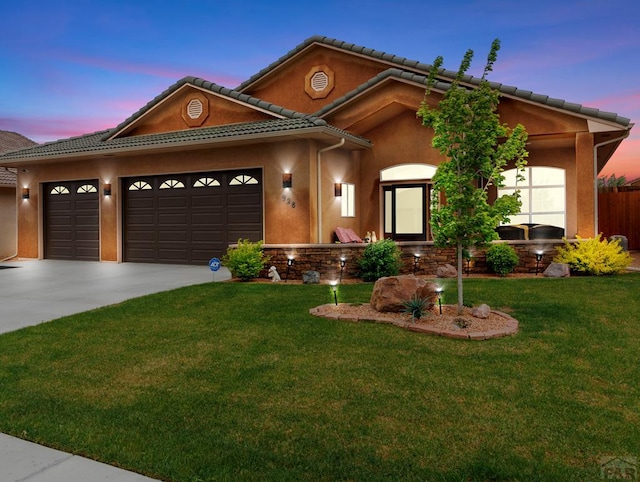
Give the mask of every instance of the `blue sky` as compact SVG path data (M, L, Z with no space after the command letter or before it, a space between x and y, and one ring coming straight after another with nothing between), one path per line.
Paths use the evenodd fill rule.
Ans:
M475 1L383 1L379 0L269 1L220 2L151 0L98 2L94 0L32 1L26 2L2 2L0 9L0 129L18 132L36 141L44 142L87 133L115 126L183 76L194 74L232 89L312 35L323 35L428 63L441 54L446 68L456 71L466 49L475 50L475 60L470 73L479 74L492 40L499 37L503 45L490 80L616 113L637 122L640 118L640 7L635 0L576 0L523 2L495 0ZM636 127L602 173L640 177L640 127Z

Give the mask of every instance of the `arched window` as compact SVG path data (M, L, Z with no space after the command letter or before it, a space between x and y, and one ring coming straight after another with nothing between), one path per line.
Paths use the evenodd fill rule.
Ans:
M159 189L176 189L185 188L185 187L184 183L178 180L174 179L168 179L163 182L159 187Z
M194 185L193 186L194 188L201 187L216 187L221 185L219 181L213 178L209 177L202 177L195 181Z
M237 175L239 176L235 176L230 182L229 185L232 186L245 185L254 184L258 184L258 180L252 176L244 175Z
M401 164L382 169L380 172L380 182L395 181L416 180L427 179L431 179L437 170L436 166L427 164Z
M97 188L93 185L89 184L84 184L86 185L82 185L77 188L77 193L95 193L97 192Z
M525 180L516 183L517 169L504 171L505 181L505 187L498 190L498 194L512 194L516 189L520 189L522 205L520 213L510 218L510 224L543 224L561 227L566 229L566 189L565 170L561 168L547 167L526 167L524 173Z
M151 185L145 181L135 181L129 186L129 190L131 191L135 191L150 190L152 189Z
M53 195L66 195L70 194L70 192L68 188L64 186L60 185L59 186L55 186L51 189L50 194Z

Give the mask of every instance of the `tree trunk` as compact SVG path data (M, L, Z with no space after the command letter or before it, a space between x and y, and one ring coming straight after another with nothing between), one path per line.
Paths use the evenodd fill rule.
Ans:
M457 250L457 280L458 302L458 313L460 316L463 312L463 256L463 249L462 244L458 241Z

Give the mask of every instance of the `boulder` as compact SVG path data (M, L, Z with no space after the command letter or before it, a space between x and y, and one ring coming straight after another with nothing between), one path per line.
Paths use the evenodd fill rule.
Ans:
M418 278L413 275L384 277L377 280L374 286L370 301L371 306L376 310L382 312L401 312L405 311L404 302L408 301L415 296L425 300L429 305L433 305L437 301L436 284L427 281L423 278Z
M558 278L563 277L570 277L570 269L568 264L562 263L551 263L545 270L542 274L546 277Z
M303 281L303 284L319 284L320 280L320 273L317 271L310 270L303 273L302 277Z
M477 318L484 319L488 318L489 315L491 310L489 306L486 304L480 304L482 305L477 306L472 309L472 315Z
M450 264L446 264L442 266L438 266L436 273L437 278L456 278L458 274L457 269L453 266Z

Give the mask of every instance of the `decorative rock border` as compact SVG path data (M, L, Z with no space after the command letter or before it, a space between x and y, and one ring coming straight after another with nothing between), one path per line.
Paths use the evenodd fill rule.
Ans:
M308 310L311 315L332 319L355 322L374 322L389 323L406 330L457 339L480 340L485 340L517 334L519 322L507 314L496 310L491 310L492 313L505 318L506 322L506 326L502 328L487 331L469 332L465 332L460 330L444 329L427 325L415 324L408 321L402 321L395 317L381 313L375 316L359 316L355 314L350 314L338 313L334 311L335 304L325 304Z

